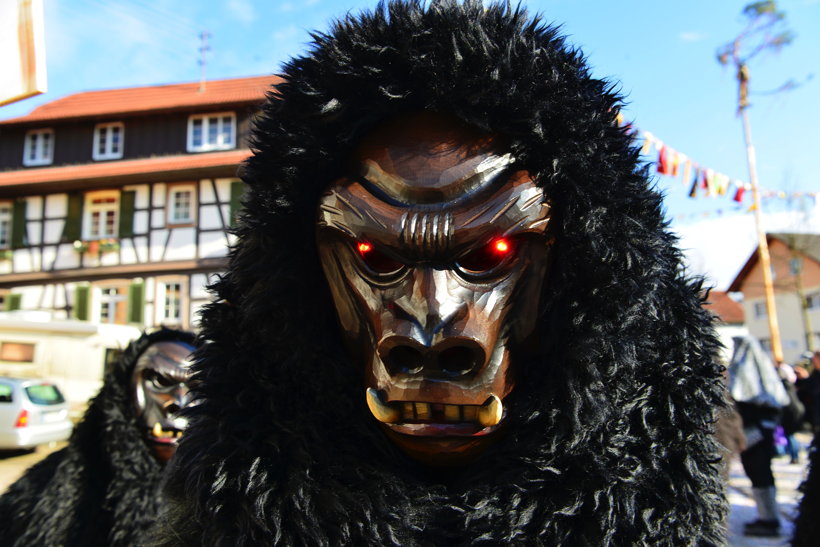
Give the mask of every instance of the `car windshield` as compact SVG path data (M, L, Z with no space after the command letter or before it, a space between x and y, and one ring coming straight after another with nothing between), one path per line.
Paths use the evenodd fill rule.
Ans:
M13 401L13 388L10 384L0 383L0 402L9 403Z
M35 384L25 388L25 391L32 403L39 405L51 405L63 403L64 399L60 391L55 385L47 384Z

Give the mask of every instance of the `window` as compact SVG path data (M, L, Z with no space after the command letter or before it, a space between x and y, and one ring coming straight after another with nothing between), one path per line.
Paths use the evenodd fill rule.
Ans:
M806 308L810 310L820 310L820 293L814 293L806 296Z
M84 223L84 239L91 240L98 240L117 236L117 229L119 206L119 192L115 191L107 191L103 192L94 192L86 195Z
M0 360L6 361L30 363L34 361L34 353L35 345L30 343L1 342L0 345Z
M36 405L54 405L64 403L65 399L60 391L55 385L46 383L40 383L23 388L26 394L31 402Z
M0 383L0 403L9 403L13 402L13 386L9 384L5 383Z
M170 187L167 205L168 224L189 224L195 222L195 187L192 183L191 185L176 185Z
M52 129L40 129L27 132L24 143L24 148L23 165L28 166L47 165L52 163L53 157L54 133Z
M188 296L189 282L187 276L169 276L157 280L154 302L155 301L154 324L163 324L176 326L180 328L188 328L189 294Z
M163 320L167 322L176 323L180 322L181 318L182 292L182 287L181 283L166 283L164 287L164 297Z
M765 302L755 302L753 305L754 318L758 319L767 318L767 310Z
M127 296L125 287L102 287L100 290L99 307L100 317L100 323L115 324L125 324L127 311Z
M188 126L188 138L187 151L196 152L231 149L235 147L235 113L219 113L214 114L190 116Z
M100 160L117 159L123 157L124 139L124 125L120 122L98 124L95 128L92 154L93 160Z
M0 203L0 249L8 249L11 245L12 221L12 204L7 202L5 203Z

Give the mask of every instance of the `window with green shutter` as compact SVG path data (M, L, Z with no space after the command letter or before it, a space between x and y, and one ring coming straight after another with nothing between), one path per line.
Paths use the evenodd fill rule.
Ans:
M122 191L120 197L119 229L118 233L119 237L133 237L134 233L134 219L136 192L134 191Z
M88 321L90 318L90 286L83 284L81 285L77 285L74 290L74 296L73 317L80 320Z
M23 200L14 201L12 217L11 244L12 248L20 248L25 246L27 242L26 221L26 210L27 202Z
M131 323L143 324L144 320L144 310L145 306L144 295L144 282L134 282L129 286L128 295L128 322Z
M71 242L82 239L82 224L84 197L82 193L68 194L68 207L67 216L63 232L62 240L65 242Z
M4 306L6 311L13 311L21 309L21 305L22 295L18 293L10 293L5 296L5 302Z
M246 186L244 182L240 181L231 182L230 191L230 214L229 227L236 227L237 217L242 205L242 198L246 190Z

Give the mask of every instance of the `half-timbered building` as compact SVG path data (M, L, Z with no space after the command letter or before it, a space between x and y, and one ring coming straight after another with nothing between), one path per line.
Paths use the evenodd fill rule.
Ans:
M195 328L197 310L210 298L205 289L209 278L224 267L230 238L229 230L244 187L237 177L238 164L249 155L247 139L250 120L275 78L268 76L196 83L82 92L43 105L24 116L0 121L0 297L4 310L34 313L51 321L81 321L93 325L113 324L148 327L162 324L187 329ZM0 363L13 361L20 349L5 353L0 339ZM27 358L37 360L37 349L25 351Z

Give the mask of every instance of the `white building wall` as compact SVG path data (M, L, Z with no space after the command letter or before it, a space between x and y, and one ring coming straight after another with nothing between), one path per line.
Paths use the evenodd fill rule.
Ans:
M794 363L800 358L801 354L808 350L800 301L796 293L777 293L776 298L777 317L784 359L787 363ZM770 340L770 335L768 316L756 317L755 312L755 304L765 305L765 299L761 297L744 300L743 304L747 325L751 334L760 340ZM814 333L820 331L820 310L810 310L809 315ZM817 290L806 290L807 294Z

